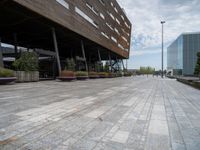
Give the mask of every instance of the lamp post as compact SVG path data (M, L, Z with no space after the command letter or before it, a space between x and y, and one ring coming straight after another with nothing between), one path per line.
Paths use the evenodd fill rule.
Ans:
M162 72L161 75L163 79L163 54L164 44L163 40L164 38L163 34L164 28L164 23L167 23L165 21L161 21L162 27L162 55L161 53L162 57L161 55L162 59L161 62L162 60Z

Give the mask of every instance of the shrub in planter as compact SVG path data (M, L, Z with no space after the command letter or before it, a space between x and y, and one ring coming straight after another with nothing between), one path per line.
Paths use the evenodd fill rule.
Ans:
M101 72L99 73L98 73L100 78L105 78L109 77L109 74L106 72Z
M109 72L110 69L109 68L110 64L109 66L109 62L106 62L104 66L103 65L103 69L105 72Z
M111 78L114 78L115 77L115 73L109 72L108 74L109 76L107 77Z
M78 71L75 73L76 75L77 80L84 80L88 79L88 73L84 71Z
M94 79L99 78L99 76L97 72L89 72L89 77L90 79Z
M132 75L132 73L130 72L124 72L124 76L127 77L133 76Z
M59 80L64 81L71 81L76 79L76 77L74 71L64 70L63 70L58 78Z
M122 77L122 73L121 72L117 72L116 75L116 77Z
M75 66L76 66L75 62L73 58L67 58L65 61L65 70L74 71L75 71Z
M19 59L15 60L14 64L13 62L13 66L14 66L16 71L15 74L17 78L17 81L20 82L28 82L39 81L39 73L38 71L39 65L38 61L39 62L37 53L33 52L23 52L20 57Z
M69 59L71 58L67 58L65 61L65 70L62 71L59 77L56 78L62 81L71 81L76 79L75 72L74 73L75 67L75 63L73 58Z
M16 79L16 77L14 75L14 71L0 67L0 84L7 84L15 81Z

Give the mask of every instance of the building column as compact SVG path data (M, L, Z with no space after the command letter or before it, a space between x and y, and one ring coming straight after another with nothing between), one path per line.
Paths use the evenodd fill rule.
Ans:
M59 53L58 48L57 39L56 35L55 28L52 28L52 33L54 45L54 47L56 54L57 63L59 74L60 76L61 72L61 67Z
M125 69L125 68L123 60L121 59L122 64L123 68L123 72Z
M119 72L120 70L119 61L117 57L116 58L118 70Z
M2 50L1 45L1 37L0 40L0 67L4 67L3 60Z
M126 58L126 69L128 72L128 60Z
M99 61L101 62L102 61L99 49L98 48L98 53Z
M100 71L102 71L102 65L101 61L102 63L101 55L99 50L98 48L98 52L99 62L99 67L101 64Z
M15 33L13 34L14 40L14 46L15 58L17 58L18 48L18 42L17 37L17 33Z
M109 58L110 70L112 73L112 62L111 57L109 52Z
M82 54L85 61L86 72L87 71L88 73L88 69L87 60L85 54L85 50L83 41L81 39L81 44Z
M52 57L53 61L53 65L52 69L53 73L53 79L56 79L56 68L57 64L56 57L54 56Z

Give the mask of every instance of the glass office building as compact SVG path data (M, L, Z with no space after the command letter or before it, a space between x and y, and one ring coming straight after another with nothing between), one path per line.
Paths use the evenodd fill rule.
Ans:
M194 69L196 64L197 58L196 54L198 53L196 52L200 52L200 32L198 33L186 33L182 34L168 47L167 52L167 69L169 73L170 71L172 75L193 75L194 73Z

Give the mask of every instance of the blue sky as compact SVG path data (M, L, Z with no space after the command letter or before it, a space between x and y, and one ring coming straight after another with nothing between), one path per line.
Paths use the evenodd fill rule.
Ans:
M164 26L164 43L165 47L164 49L165 53L164 59L165 69L167 61L166 55L167 48L181 33L190 32L200 32L200 0L117 0L123 9L124 8L128 17L132 23L132 38L130 58L128 62L128 68L138 68L141 66L151 66L157 69L161 69L161 26L160 21L165 19L166 23Z

